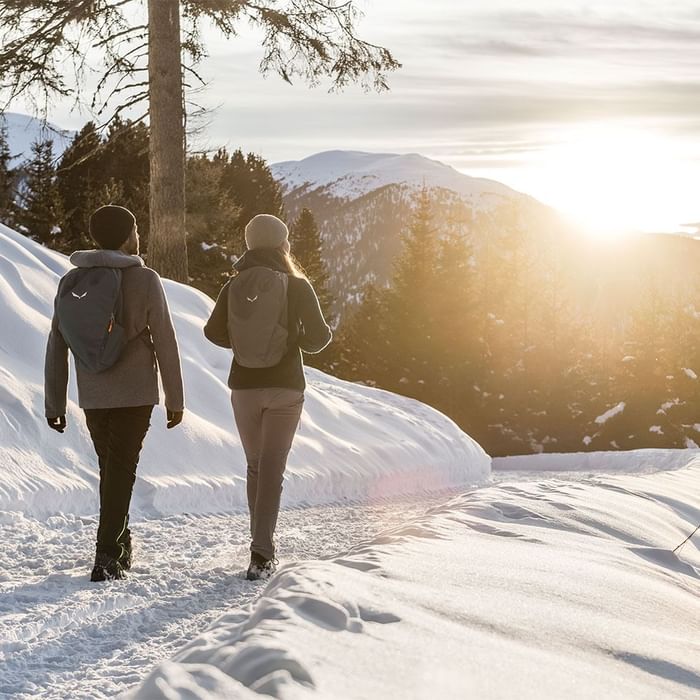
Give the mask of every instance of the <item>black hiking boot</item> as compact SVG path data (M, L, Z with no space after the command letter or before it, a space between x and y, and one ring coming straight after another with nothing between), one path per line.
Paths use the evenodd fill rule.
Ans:
M91 582L100 582L108 580L116 580L126 578L124 570L118 559L101 552L96 553L95 563L91 575Z
M130 534L127 534L119 543L122 548L122 552L118 559L118 561L123 570L127 571L131 569L132 563L132 543Z
M276 570L278 561L275 559L266 559L260 555L252 551L250 564L248 568L246 578L251 581L267 579L271 577Z

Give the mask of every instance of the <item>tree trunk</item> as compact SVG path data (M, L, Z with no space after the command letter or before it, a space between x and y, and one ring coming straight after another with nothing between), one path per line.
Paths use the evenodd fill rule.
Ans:
M163 276L180 282L189 283L188 272L185 225L185 124L183 109L183 84L181 68L180 0L148 0L149 30L149 59L150 171L150 227L148 247L148 264Z

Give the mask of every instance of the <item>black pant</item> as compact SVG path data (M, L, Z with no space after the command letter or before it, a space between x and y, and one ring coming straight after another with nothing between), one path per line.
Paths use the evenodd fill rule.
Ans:
M145 406L108 409L86 409L85 414L88 428L99 460L100 482L100 514L97 538L97 550L115 558L120 556L122 550L121 543L126 543L131 535L128 527L129 509L139 456L145 436L149 428L153 405Z

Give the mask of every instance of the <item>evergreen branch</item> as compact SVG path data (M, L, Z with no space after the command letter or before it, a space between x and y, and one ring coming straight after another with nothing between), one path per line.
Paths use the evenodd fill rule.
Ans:
M199 81L202 86L206 86L208 84L203 77L193 68L182 63L182 69L183 71L191 74Z
M123 42L123 37L128 37L135 32L141 30L141 33L135 38L143 38L147 37L148 25L138 25L133 27L128 27L112 35L93 44L91 48L99 48L121 39Z

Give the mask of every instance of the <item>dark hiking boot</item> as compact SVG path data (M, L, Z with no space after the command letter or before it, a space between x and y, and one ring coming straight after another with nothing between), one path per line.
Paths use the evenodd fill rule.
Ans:
M132 563L132 543L130 535L126 535L119 543L122 548L122 552L118 559L118 561L123 570L127 571L131 569Z
M108 580L114 580L126 578L124 570L118 559L116 559L104 553L99 552L96 554L95 563L91 575L91 582L100 582Z
M267 579L273 575L277 567L277 560L273 559L266 559L253 551L251 554L251 561L247 571L246 579L251 581Z

